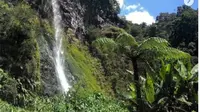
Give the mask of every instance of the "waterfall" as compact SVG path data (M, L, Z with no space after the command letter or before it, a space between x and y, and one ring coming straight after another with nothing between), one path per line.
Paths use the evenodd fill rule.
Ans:
M55 40L56 40L54 47L54 60L56 72L58 78L60 82L62 88L65 93L69 91L70 85L66 77L64 69L65 68L64 65L64 51L62 47L62 36L63 38L62 31L63 33L61 24L62 18L60 12L59 6L57 0L52 0L52 4L54 19L55 36Z

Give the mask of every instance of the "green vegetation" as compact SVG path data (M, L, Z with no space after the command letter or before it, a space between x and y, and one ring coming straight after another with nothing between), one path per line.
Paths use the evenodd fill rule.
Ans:
M123 104L113 100L100 94L91 94L87 96L89 97L78 97L77 98L76 93L69 93L70 96L61 96L45 99L47 98L36 98L33 106L31 107L33 108L27 108L27 110L31 111L42 112L46 111L51 112L66 112L64 111L71 112L77 112L75 111L82 112L89 112L87 111L94 112L100 111L111 112L128 112L128 111Z
M119 9L118 3L114 0L92 0L80 1L80 5L84 5L85 13L82 14L86 32L76 29L70 29L71 26L66 26L63 35L63 44L66 68L72 75L70 82L73 87L68 93L64 95L57 91L50 95L44 92L44 82L43 77L47 77L47 80L52 78L54 74L54 68L47 64L52 64L50 57L46 58L48 55L53 56L54 33L54 29L50 19L44 19L43 15L52 15L48 12L42 11L46 7L41 5L46 4L46 0L37 0L34 2L23 0L14 2L6 1L0 1L0 97L0 111L23 112L88 112L170 112L197 112L198 108L198 65L196 59L198 55L198 37L197 32L198 18L197 11L189 7L185 6L178 7L177 13L170 14L168 13L160 13L156 23L148 26L144 23L140 24L133 24L125 19L118 17ZM47 72L48 76L44 75L43 71Z
M9 104L8 103L1 100L0 103L0 108L1 106L0 111L5 112L30 112L28 111L18 107L15 107Z
M148 74L147 73L147 78L143 78L144 82L142 82L142 90L145 97L142 98L142 102L144 111L158 111L167 112L168 110L173 111L193 111L197 110L198 106L198 99L197 90L198 90L197 86L198 82L197 69L197 65L193 68L191 72L187 70L183 63L180 61L176 62L178 63L170 64L166 64L162 63L162 66L158 75ZM131 92L129 99L130 97L134 103L136 97L135 87L133 83L131 86L130 84Z
M108 38L100 38L94 41L93 44L94 46L101 47L102 50L106 50L102 47L106 47L108 51L108 53L112 51L112 50L118 52L116 53L124 54L129 58L130 58L134 72L131 73L133 73L136 90L137 102L136 102L138 106L136 111L144 111L141 102L141 95L140 75L138 69L138 62L139 60L144 62L148 66L145 66L146 70L147 73L152 71L147 71L154 68L148 65L153 63L158 60L170 61L173 62L173 60L182 60L180 59L186 60L186 62L190 61L190 55L188 54L173 48L169 47L169 43L164 39L160 38L150 38L146 40L138 45L134 38L125 32L124 33L120 33L115 40ZM151 102L155 101L153 96L152 98L152 93L155 93L150 90L154 88L153 87L150 76L147 74L147 81L146 84L149 88L146 87L146 94L151 92L151 95L147 95L147 99Z
M40 34L39 29L40 25L39 24L39 20L34 11L28 5L21 3L14 7L10 6L2 1L0 3L0 14L1 18L0 27L0 38L1 54L1 58L3 58L2 62L1 60L2 65L0 67L7 72L8 72L12 80L9 80L8 83L12 84L10 87L14 88L15 91L11 91L7 94L3 92L6 91L6 88L0 88L2 89L2 93L0 93L8 96L4 98L4 99L16 105L24 105L18 102L22 102L19 100L23 100L22 96L26 94L28 89L29 90L35 92L40 92L41 81L40 78L40 61L39 48L36 39L39 35ZM10 100L14 98L18 95L19 95L17 99L18 103L12 101Z
M127 110L123 104L116 101L108 97L103 96L103 95L98 93L94 94L88 94L87 96L81 97L78 95L76 95L80 93L74 92L71 93L67 93L69 94L65 96L61 95L60 95L53 97L39 97L32 94L32 96L26 96L26 97L28 101L22 101L27 103L25 107L23 109L18 107L15 107L1 100L0 101L0 107L1 105L0 111L4 111L23 112L33 112L31 111L42 112L46 111L49 112L62 112L67 110L71 112L72 111L84 111L82 112L89 111L93 112L100 111L119 112L127 112ZM14 81L5 73L0 68L0 75L1 79L0 81L1 85L1 89L4 88L6 88L7 89L3 91L4 93L4 95L9 95L7 94L12 93L13 95L13 89L16 89L16 86L13 86L13 85L15 83L11 82L12 85L9 85L10 84L8 81ZM15 96L13 96L13 102L18 101L14 98L19 98ZM8 96L2 96L2 93L1 95L2 99L3 97L8 98ZM4 99L7 100L9 99Z
M90 112L88 111L95 112L101 111L106 112L128 112L128 111L122 103L119 103L119 101L115 101L100 94L93 94L95 95L91 95L87 98L74 98L69 100L75 104L71 104L67 106L72 108L72 109L76 109L76 111L85 112ZM71 109L70 108L67 110L71 111Z
M172 46L173 47L177 48L183 51L191 54L192 56L197 57L198 55L198 29L198 10L195 10L190 7L184 5L177 8L177 13L160 13L160 14L156 19L156 23L153 24L149 26L145 25L144 23L139 25L137 24L133 24L129 22L126 22L126 24L123 28L138 40L144 40L145 38L154 37L158 37L163 38L169 41ZM196 59L195 61L195 65L197 63Z

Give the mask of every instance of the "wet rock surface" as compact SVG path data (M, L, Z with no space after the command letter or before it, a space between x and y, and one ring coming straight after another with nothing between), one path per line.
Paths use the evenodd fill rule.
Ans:
M41 68L40 70L42 82L43 87L42 89L43 91L41 92L45 95L53 95L59 92L60 91L61 91L60 85L58 79L56 75L54 63L53 56L53 50L52 46L50 46L53 42L53 40L49 41L46 41L51 37L47 37L41 36L39 40L38 41L39 46L40 50L40 61L41 65L40 68ZM49 43L50 42L52 43Z

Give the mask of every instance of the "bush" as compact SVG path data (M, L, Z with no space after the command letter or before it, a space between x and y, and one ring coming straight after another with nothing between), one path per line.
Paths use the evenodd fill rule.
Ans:
M2 68L10 74L12 78L19 79L20 79L26 89L37 91L40 85L39 83L35 84L37 83L35 82L40 82L40 62L39 49L37 44L36 39L40 34L39 26L40 28L40 26L38 17L37 17L35 12L27 5L23 3L18 3L18 5L14 6L10 6L4 2L0 1L0 17L1 15L0 24L0 56L3 60L0 60L0 63L2 63L1 68Z

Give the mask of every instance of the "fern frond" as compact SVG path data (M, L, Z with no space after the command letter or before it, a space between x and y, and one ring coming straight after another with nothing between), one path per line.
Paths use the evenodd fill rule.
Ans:
M162 38L154 37L147 39L138 46L139 50L149 49L153 48L162 47L163 48L164 47L168 47L169 45L168 41Z
M125 32L123 33L121 33L115 40L118 44L125 47L126 46L137 46L137 43L134 37L133 37L129 34Z
M99 38L92 42L92 46L99 47L104 47L105 49L105 47L109 49L116 49L117 48L117 44L113 39L104 37L103 38Z
M164 48L163 55L161 58L164 58L166 60L174 60L172 59L177 60L183 60L181 59L186 60L184 59L189 60L191 59L191 58L190 54L184 52L180 50L170 47L169 47L165 49Z
M150 59L154 58L168 60L186 59L190 59L192 57L189 54L174 48L170 47L168 41L164 39L156 37L152 37L154 38L150 38L146 40L138 46L138 55L142 55L140 57L144 58L145 59Z

